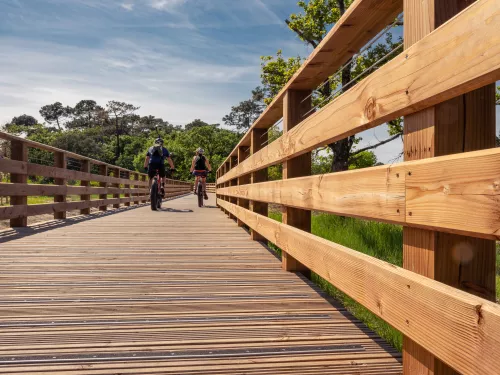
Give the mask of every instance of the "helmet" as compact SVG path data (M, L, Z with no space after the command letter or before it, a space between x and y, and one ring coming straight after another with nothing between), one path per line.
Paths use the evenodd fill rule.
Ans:
M164 142L162 138L157 138L155 141L155 145L158 146L163 146Z
M200 148L199 148L195 151L199 154L203 154L204 153L204 149Z

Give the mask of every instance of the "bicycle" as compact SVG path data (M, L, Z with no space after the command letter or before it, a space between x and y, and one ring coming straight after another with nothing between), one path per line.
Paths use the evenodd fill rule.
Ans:
M164 196L164 192L163 194L162 191L161 182L160 184L161 179L159 175L159 169L157 169L154 177L153 178L153 182L151 186L150 195L151 210L156 211L161 208ZM174 169L171 169L169 173L170 177L174 170Z
M195 188L197 189L196 191L198 199L198 205L201 209L204 205L204 194L203 189L202 178L201 175L198 182L198 186ZM212 171L207 171L207 176L210 172ZM205 177L206 179L206 176Z

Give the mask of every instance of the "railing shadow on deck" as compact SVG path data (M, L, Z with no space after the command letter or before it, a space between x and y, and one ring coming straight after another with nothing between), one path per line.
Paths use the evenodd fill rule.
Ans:
M0 243L5 243L17 239L37 234L56 229L73 225L84 222L122 213L144 207L148 207L150 203L142 203L142 204L126 207L126 206L106 211L101 211L85 215L80 215L72 217L66 219L52 220L33 224L27 227L11 228L0 230ZM178 213L185 212L194 212L191 210L187 211L171 209L172 208L165 208L161 211L168 212L174 212ZM164 199L164 203L170 201L185 197L191 194L188 194Z

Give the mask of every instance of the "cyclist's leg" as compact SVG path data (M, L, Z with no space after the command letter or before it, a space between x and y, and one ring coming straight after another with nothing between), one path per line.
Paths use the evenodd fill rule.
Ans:
M165 165L161 164L159 168L159 174L161 182L161 193L164 198L165 195L165 188L164 190L166 174Z
M208 200L208 196L206 190L206 175L204 176L202 176L202 182L204 198L207 200Z
M198 187L200 176L196 174L194 175L196 176L195 183L195 190L194 194L197 195L198 191Z

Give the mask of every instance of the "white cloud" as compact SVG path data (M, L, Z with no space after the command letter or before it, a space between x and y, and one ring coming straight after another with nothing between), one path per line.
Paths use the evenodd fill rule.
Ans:
M233 66L222 63L211 63L180 57L176 47L166 47L159 43L150 42L146 47L141 43L123 39L107 40L100 49L68 46L45 42L30 42L12 38L0 38L0 59L2 63L0 74L0 125L25 112L37 117L41 106L58 101L73 106L81 99L93 99L103 105L110 100L126 101L141 106L140 115L151 114L177 124L187 123L195 118L201 118L209 122L219 122L235 101L235 97L241 92L249 92L258 77L258 66L250 65Z
M151 0L150 4L154 9L169 11L185 3L186 0Z
M132 3L124 3L120 4L122 8L128 11L132 11L134 8L134 4Z

